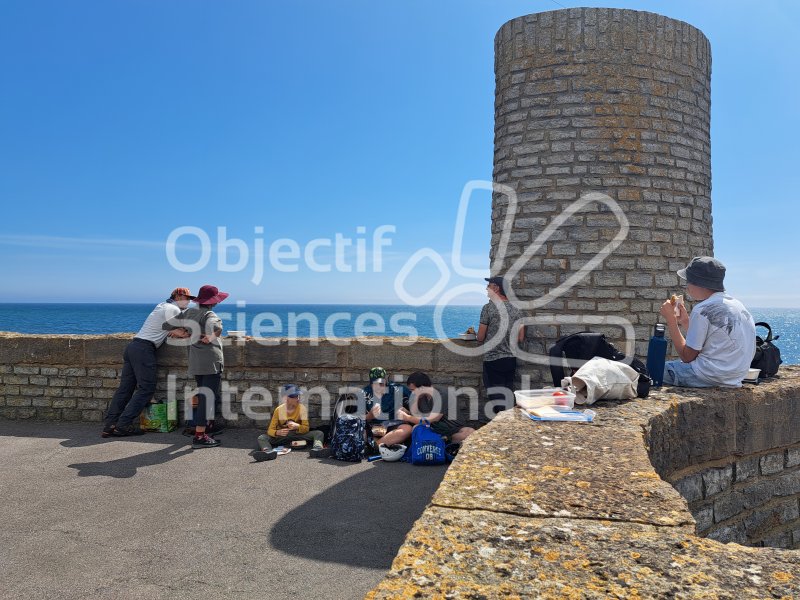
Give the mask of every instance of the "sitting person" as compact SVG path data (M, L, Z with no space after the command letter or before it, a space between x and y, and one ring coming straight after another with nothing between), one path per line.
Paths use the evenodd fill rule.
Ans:
M266 434L260 435L258 439L258 450L251 453L255 460L259 462L276 458L278 453L273 449L273 445L282 445L301 440L312 443L311 457L323 457L326 452L323 448L324 433L317 430L310 430L307 408L300 401L302 393L299 387L293 384L289 384L282 387L281 393L282 403L274 411Z
M710 387L714 386L741 387L741 382L746 376L755 352L755 326L753 318L741 302L724 293L723 282L726 270L722 263L711 257L694 257L686 268L678 271L678 276L686 282L686 293L697 302L690 316L681 302L673 304L671 300L665 301L659 312L665 320L675 349L681 360L666 362L663 384L690 387ZM685 339L681 331L681 327L687 331Z
M438 393L432 386L431 379L427 374L420 372L410 374L407 380L407 386L413 393L410 410L398 409L398 415L405 423L415 426L424 418L430 422L432 430L442 436L446 443L458 444L462 442L476 430L466 426L458 421L445 418L443 413L434 413L434 398Z
M408 402L411 392L406 386L389 383L386 370L381 367L374 367L369 371L370 384L363 389L366 399L366 415L367 425L371 430L376 443L388 445L399 444L409 439L411 434L412 426L406 423L397 416L397 409L402 408L408 408Z

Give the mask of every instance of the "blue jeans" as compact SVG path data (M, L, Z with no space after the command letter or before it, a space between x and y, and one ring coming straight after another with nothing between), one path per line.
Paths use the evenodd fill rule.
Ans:
M116 425L120 427L130 426L139 415L153 396L156 390L157 372L156 347L152 342L135 337L127 346L124 352L124 361L120 384L111 401L104 422L106 426Z
M663 384L668 385L684 387L695 387L699 388L708 387L715 387L717 384L709 382L697 376L689 363L685 363L679 361L666 361L663 379Z

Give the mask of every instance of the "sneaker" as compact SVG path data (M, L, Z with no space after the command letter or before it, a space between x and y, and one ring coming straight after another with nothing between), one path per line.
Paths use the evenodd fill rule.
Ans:
M250 454L256 462L260 462L272 460L276 459L278 454L276 450L268 450L270 451L262 450L253 450Z
M101 438L106 438L111 437L114 433L116 426L117 425L108 425L103 427L101 434Z
M204 434L200 437L194 437L191 448L198 449L215 447L220 445L219 441L214 439L206 434Z
M331 453L330 448L315 447L310 450L310 458L326 458L330 457Z
M137 436L144 435L144 431L132 425L126 426L116 426L110 434L115 437L120 437Z

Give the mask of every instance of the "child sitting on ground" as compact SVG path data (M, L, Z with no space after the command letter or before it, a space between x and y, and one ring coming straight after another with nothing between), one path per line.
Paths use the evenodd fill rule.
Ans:
M430 423L432 430L442 436L447 444L459 444L476 431L458 421L446 418L444 414L433 412L435 404L434 397L438 395L432 384L430 377L421 371L410 374L407 380L407 386L413 393L410 410L408 411L402 408L398 410L398 417L415 428L423 418L427 419Z
M277 451L273 449L273 445L282 445L301 440L312 443L311 456L322 458L326 451L323 447L324 434L317 430L309 430L308 409L300 402L302 393L299 387L293 384L289 384L282 387L281 393L282 403L274 411L266 434L260 435L258 439L258 449L251 454L257 462L275 459L277 455Z

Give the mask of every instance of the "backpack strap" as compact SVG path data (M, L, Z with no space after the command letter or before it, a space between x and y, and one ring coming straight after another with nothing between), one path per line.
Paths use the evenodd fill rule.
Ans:
M754 327L764 327L768 332L767 336L764 340L764 342L770 342L774 339L778 339L779 336L773 337L772 331L770 325L765 322L757 322Z

